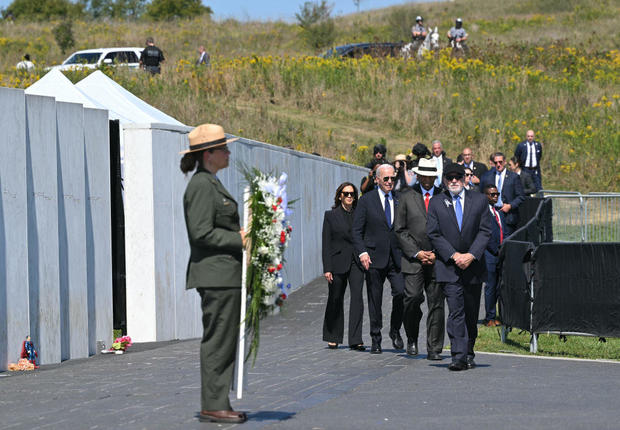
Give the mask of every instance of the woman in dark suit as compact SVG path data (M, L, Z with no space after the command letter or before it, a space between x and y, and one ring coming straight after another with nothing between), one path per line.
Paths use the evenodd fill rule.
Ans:
M345 182L338 187L332 209L325 212L322 234L322 254L324 275L329 284L329 290L323 328L323 340L327 342L329 348L334 349L343 341L344 325L344 317L343 302L345 290L348 282L350 289L350 299L348 341L351 349L361 351L365 349L362 339L363 306L362 291L364 276L358 258L354 253L351 230L354 211L357 204L358 194L356 187L351 182Z

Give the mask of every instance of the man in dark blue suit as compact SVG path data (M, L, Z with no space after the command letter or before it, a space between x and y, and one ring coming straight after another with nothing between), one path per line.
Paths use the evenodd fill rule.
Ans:
M522 184L520 178L517 174L506 169L506 160L504 154L500 152L496 152L493 156L493 163L495 167L486 172L481 179L480 188L481 192L489 184L495 185L500 194L497 203L496 208L504 213L506 226L505 237L509 236L516 229L519 222L519 213L518 209L525 197Z
M447 323L447 330L451 345L452 362L448 369L456 371L475 367L474 356L474 347L477 334L477 324L482 282L485 278L486 269L484 253L491 235L492 221L488 208L487 200L481 193L464 189L464 167L453 162L444 169L444 181L447 191L433 197L430 201L427 222L427 233L437 256L435 267L437 282L441 283L448 305L449 313Z
M493 221L492 226L491 237L485 251L485 260L487 268L487 276L485 284L485 314L484 325L491 327L502 325L496 318L496 306L498 294L497 287L498 275L496 267L497 267L499 249L503 241L505 228L504 216L503 212L496 209L495 207L498 201L499 193L496 187L492 184L487 184L483 191L489 204L489 210Z
M528 130L526 133L526 139L517 145L514 155L519 161L520 166L532 176L537 190L542 189L542 184L540 164L542 156L542 144L535 140L535 135L533 130Z
M366 279L370 325L370 333L372 341L371 353L377 354L381 353L382 305L383 285L386 278L390 281L393 299L390 329L390 335L395 349L404 349L404 343L399 332L403 318L403 300L404 282L400 267L401 255L398 245L398 241L393 228L394 216L398 203L397 198L393 191L394 182L396 177L394 167L388 164L383 164L376 169L376 180L377 188L363 195L359 201L354 216L352 229L353 243L354 248L366 273Z

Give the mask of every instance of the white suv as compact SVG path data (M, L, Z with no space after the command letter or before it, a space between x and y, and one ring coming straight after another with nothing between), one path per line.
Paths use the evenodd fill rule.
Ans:
M140 56L143 48L133 47L120 47L116 48L101 48L84 50L78 51L70 55L61 65L51 67L48 69L58 69L62 71L81 69L85 68L94 69L99 67L103 64L112 65L119 65L131 68L138 68Z

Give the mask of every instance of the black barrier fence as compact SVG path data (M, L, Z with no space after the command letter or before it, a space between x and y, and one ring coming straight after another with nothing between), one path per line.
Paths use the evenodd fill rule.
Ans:
M500 296L499 301L500 313L505 326L526 330L531 333L553 332L569 334L585 334L603 337L620 337L620 289L617 284L620 277L620 243L554 243L551 227L552 209L551 199L539 200L535 215L525 224L504 241L500 254L499 263L500 280L499 285Z

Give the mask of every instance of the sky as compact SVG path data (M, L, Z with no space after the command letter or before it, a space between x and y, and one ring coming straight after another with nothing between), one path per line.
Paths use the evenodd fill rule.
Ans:
M219 19L233 18L244 21L247 20L282 20L292 22L295 20L295 13L299 11L300 7L304 2L303 0L203 0L203 3L211 7L214 12L214 18ZM381 8L393 5L408 3L417 0L361 0L360 5L360 11ZM332 14L334 16L356 12L356 7L353 0L328 0L328 3L334 5ZM12 3L12 0L0 0L0 8L5 8Z
M290 22L295 20L295 13L299 11L305 0L261 0L257 1L237 0L207 0L202 2L213 8L214 14L214 18L218 19L235 18L239 20L277 20L279 19ZM361 0L360 5L360 11L381 8L394 5L408 3L413 0ZM333 5L332 14L334 16L352 13L357 11L356 7L353 0L328 0L328 3Z

